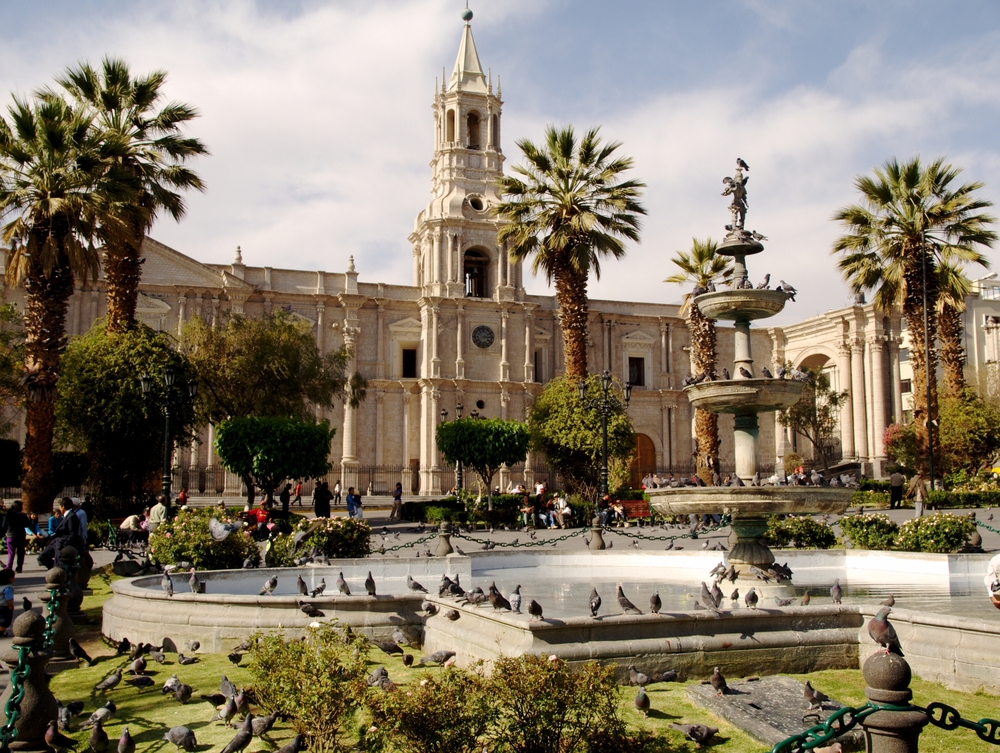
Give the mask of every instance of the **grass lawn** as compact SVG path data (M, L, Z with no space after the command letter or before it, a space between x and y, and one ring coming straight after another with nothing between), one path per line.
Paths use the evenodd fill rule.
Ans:
M128 665L127 657L118 657L99 639L100 607L110 594L108 576L99 573L90 581L95 593L85 598L84 607L92 622L79 630L80 640L96 659L96 665L62 672L52 679L51 689L61 701L85 700L87 713L74 721L74 726L111 697L119 708L107 731L112 740L120 736L122 725L127 724L139 750L172 752L162 737L168 728L183 724L195 731L201 751L220 750L236 733L219 722L209 723L216 710L211 705L198 699L199 694L218 693L221 674L225 674L238 686L250 684L249 671L232 665L225 655L201 654L199 664L180 667L171 653L163 666L150 662L148 670L158 685L141 693L124 683L104 696L93 691L93 686L119 666ZM762 753L769 749L688 701L682 682L650 685L651 712L645 720L634 708L635 688L621 688L621 712L629 725L648 734L654 751L694 751L696 746L668 727L670 723L701 723L720 728L719 739L710 749L719 753ZM990 695L961 693L915 678L912 685L918 706L937 700L954 706L968 719L1000 716L1000 699ZM817 689L842 702L856 706L864 702L864 683L860 670L830 670L795 677L801 680L809 678ZM929 725L921 737L921 753L981 752L988 748L973 732L966 730L947 732ZM394 682L402 686L417 681L426 673L442 670L405 668L399 657L388 657L373 647L371 668L383 663ZM272 741L254 739L247 751L273 750L288 741L295 732L289 723L278 722L271 734ZM193 700L182 706L158 689L174 673L194 690ZM70 734L81 741L80 751L87 749L87 730ZM367 721L359 716L359 726Z

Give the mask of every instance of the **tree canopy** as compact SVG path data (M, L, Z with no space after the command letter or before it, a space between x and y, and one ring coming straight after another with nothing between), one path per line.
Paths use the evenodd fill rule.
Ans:
M829 469L833 444L839 424L840 413L849 398L849 391L838 392L831 389L829 377L821 368L805 369L811 376L811 381L807 383L798 402L788 408L777 412L776 419L780 424L792 429L796 433L808 439L814 450L814 462L818 461L825 470Z
M492 500L492 479L503 465L511 466L526 460L529 441L528 428L520 422L498 419L467 417L453 421L439 424L436 431L438 447L447 462L452 464L460 462L474 470L488 491L489 499Z

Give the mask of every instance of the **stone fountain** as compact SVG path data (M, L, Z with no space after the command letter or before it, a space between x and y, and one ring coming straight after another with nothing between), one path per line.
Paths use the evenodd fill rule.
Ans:
M784 283L772 291L767 278L755 288L749 279L746 258L763 252L764 235L745 229L747 202L745 162L738 158L734 176L725 178L723 195L731 195L731 224L726 226L727 234L716 252L733 258L733 283L729 290L696 290L692 301L707 318L735 322L733 379L715 379L715 374L700 375L683 389L693 407L713 413L728 413L734 415L734 449L736 474L747 486L730 487L689 487L649 490L651 505L660 515L722 513L732 516L729 559L741 572L737 585L742 595L753 585L764 598L792 592L788 581L764 583L749 575L750 564L765 571L775 562L773 554L762 540L768 514L844 513L851 499L851 490L840 488L792 486L749 486L758 471L759 414L789 407L799 400L806 382L786 376L783 368L774 375L757 376L752 356L750 322L778 315L796 291Z

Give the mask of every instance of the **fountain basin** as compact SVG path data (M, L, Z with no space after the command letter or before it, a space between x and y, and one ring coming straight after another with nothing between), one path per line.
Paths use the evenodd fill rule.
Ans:
M693 407L713 413L752 414L769 412L789 407L798 401L805 386L803 382L787 379L767 379L763 378L747 379L738 379L704 382L687 386L684 391Z
M773 290L733 289L706 293L695 298L696 304L706 318L733 321L748 321L773 317L782 311L788 298L784 292Z
M807 486L774 486L746 487L688 487L647 490L651 508L661 515L720 513L738 517L774 514L843 514L851 502L853 490L846 488L838 488Z

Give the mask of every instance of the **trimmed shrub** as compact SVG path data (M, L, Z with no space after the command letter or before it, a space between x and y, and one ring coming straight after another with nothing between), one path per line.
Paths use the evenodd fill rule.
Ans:
M852 493L851 501L851 505L868 508L888 508L890 500L890 496L889 492L870 491L856 491Z
M976 529L975 523L965 516L958 516L939 512L932 515L910 519L901 525L896 540L896 548L903 551L942 553L954 552L966 544Z
M440 673L427 674L404 691L388 692L375 688L368 692L366 703L372 717L372 723L363 734L360 747L368 751L411 753L480 753L485 736L495 716L487 681L479 674L449 668Z
M480 522L490 526L515 525L517 520L522 501L522 496L514 494L493 495L492 504L493 510L487 510L487 501L484 496L477 505L474 500L468 504L468 519L473 522ZM535 495L531 495L532 500Z
M874 492L884 492L888 493L890 490L890 481L877 480L862 478L859 482L859 487L860 491L865 492L871 491Z
M619 489L611 494L612 497L619 500L649 500L644 489Z
M836 544L837 539L831 527L808 516L790 516L783 518L774 514L768 518L768 529L763 536L769 545L779 548L785 548L790 545L797 549L809 548L828 549Z
M220 514L220 510L214 507L177 509L174 519L161 525L149 536L149 552L152 559L162 565L172 564L182 561L188 561L199 570L225 569L239 569L247 558L259 562L259 548L250 535L251 527L232 533L222 541L215 541L210 534L208 525L210 517L217 517L222 522L233 522L232 518Z
M330 624L312 623L303 640L286 642L280 633L257 634L253 637L248 668L253 678L253 691L257 702L263 711L290 719L297 732L308 735L308 750L315 752L349 750L344 735L365 695L368 644L365 638L349 631L343 631Z
M272 550L275 564L284 567L293 566L297 554L315 549L329 558L364 558L370 553L370 540L371 530L367 521L346 517L301 519L295 527L292 534L281 534L275 538ZM296 547L295 535L306 534Z
M899 530L899 525L894 522L886 515L878 513L873 514L846 516L840 519L839 524L844 533L850 540L855 548L859 549L880 550L887 550L892 548Z

